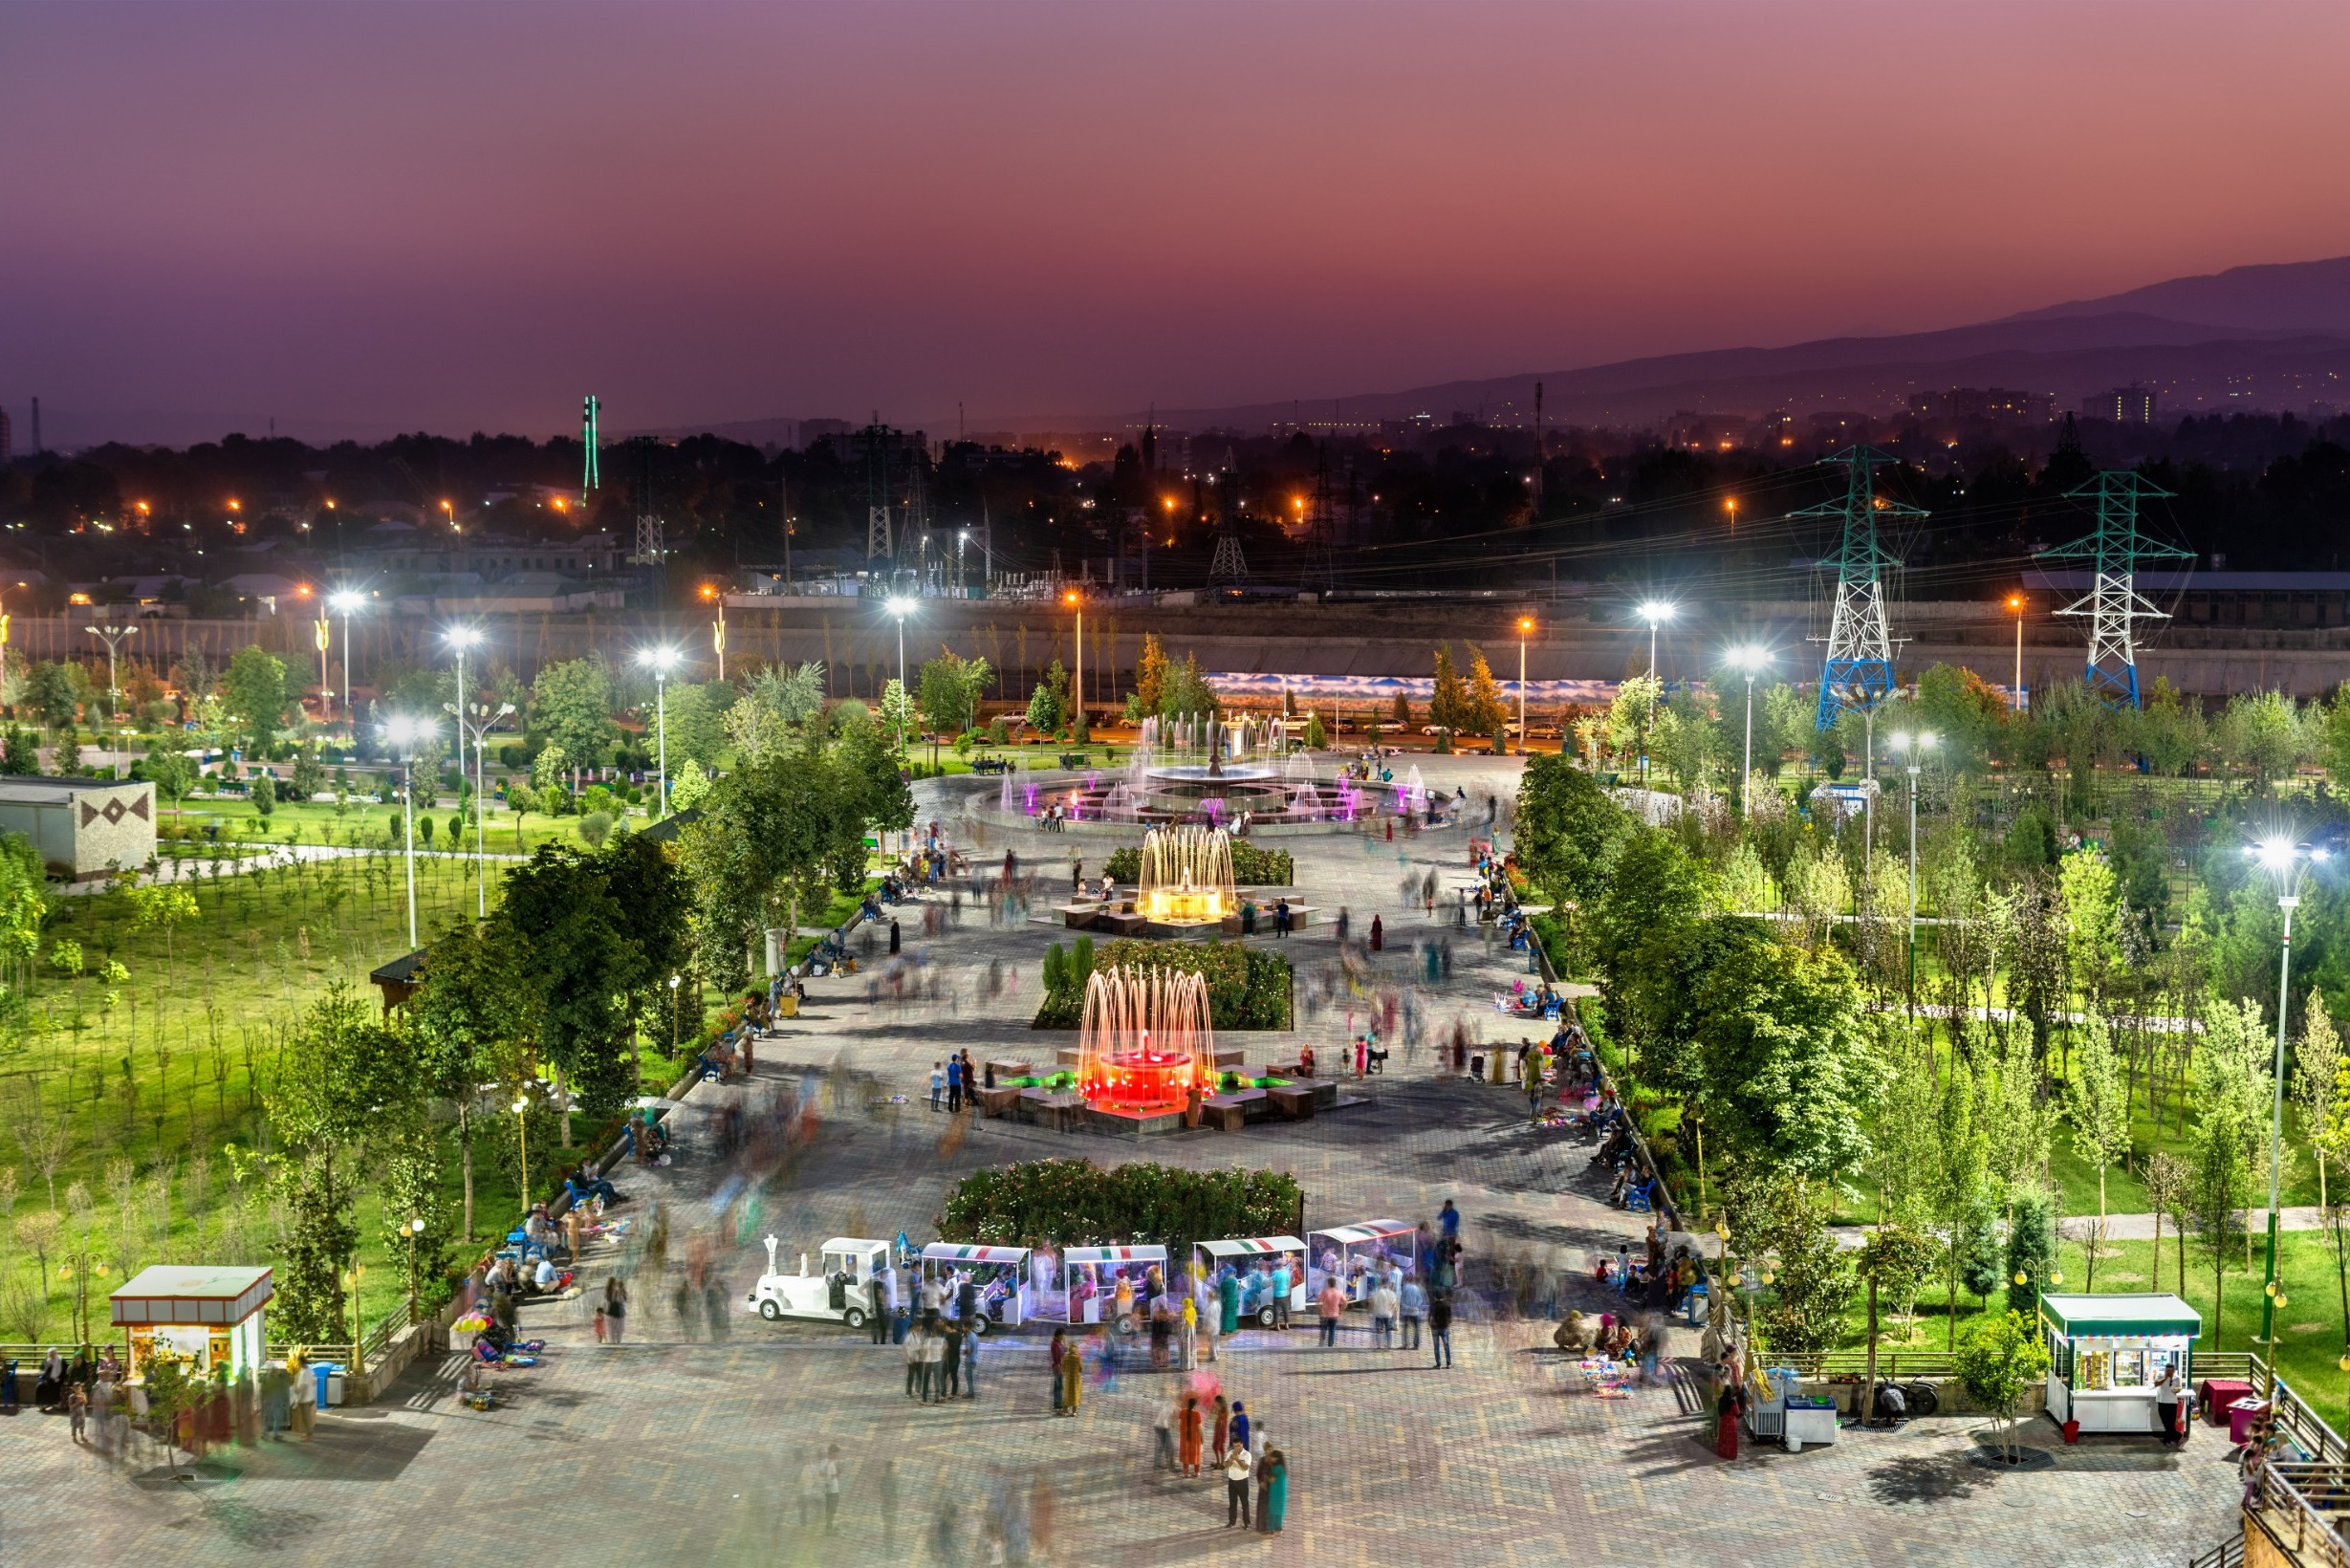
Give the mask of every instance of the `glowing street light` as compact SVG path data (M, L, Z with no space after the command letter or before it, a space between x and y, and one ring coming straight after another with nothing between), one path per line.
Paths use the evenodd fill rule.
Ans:
M2024 702L2024 692L2021 668L2022 636L2026 600L2020 593L2011 593L2005 600L2007 609L2015 616L2014 664L2013 684L2012 690L2012 706L2014 711L2021 713Z
M349 687L351 643L350 637L350 616L366 605L365 597L354 590L345 589L330 594L325 606L341 617L343 648L342 711L347 722L352 719Z
M1728 661L1743 673L1746 686L1743 759L1740 785L1740 815L1743 819L1751 815L1752 745L1752 724L1754 682L1759 671L1769 665L1771 657L1767 649L1752 645L1743 645L1730 650Z
M684 656L675 647L664 645L641 651L637 657L639 664L651 669L655 674L657 688L657 799L662 817L668 814L668 785L665 767L665 679Z
M884 608L897 623L899 679L901 699L897 720L898 735L898 749L902 755L905 751L906 742L903 714L907 700L906 675L903 632L904 620L917 609L917 600L904 596L892 596L885 601Z
M1651 633L1649 674L1652 679L1658 674L1658 629L1663 622L1672 620L1677 612L1677 606L1668 600L1651 599L1639 604L1637 615L1647 622Z
M1917 905L1917 855L1916 816L1922 754L1934 747L1938 738L1932 732L1897 732L1892 738L1895 748L1906 753L1908 781L1909 866L1908 871L1908 981L1911 999L1914 1005Z
M2273 1071L2273 1111L2262 1334L2261 1340L2274 1363L2274 1311L2284 1298L2276 1266L2285 1038L2290 994L2290 949L2293 916L2299 903L2298 890L2311 868L2328 860L2328 850L2274 835L2246 847L2245 853L2270 876L2277 890L2277 904L2282 915L2277 1028Z
M1517 624L1520 642L1520 665L1518 675L1518 751L1521 755L1529 754L1530 734L1527 726L1527 644L1535 625L1532 616L1522 616Z
M1072 730L1072 739L1082 744L1086 737L1084 716L1085 693L1083 675L1083 622L1082 597L1072 588L1064 593L1064 602L1074 608L1076 613L1076 669L1074 690L1076 710Z
M418 946L412 766L418 748L437 734L437 726L433 721L396 714L382 726L382 734L400 754L403 768L403 794L408 939L412 951Z

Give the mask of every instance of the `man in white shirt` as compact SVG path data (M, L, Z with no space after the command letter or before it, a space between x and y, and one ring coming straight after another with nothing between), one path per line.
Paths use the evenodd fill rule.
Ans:
M1394 1349L1394 1329L1400 1307L1399 1296L1389 1279L1382 1274L1372 1290L1369 1300L1375 1347Z

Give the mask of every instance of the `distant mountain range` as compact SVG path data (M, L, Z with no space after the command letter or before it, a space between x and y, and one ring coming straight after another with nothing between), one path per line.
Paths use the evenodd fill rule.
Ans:
M1828 410L1882 414L1904 406L1914 393L1955 386L1993 386L2054 394L2060 411L2087 397L2134 382L2157 389L2165 413L2252 409L2304 411L2311 403L2350 404L2350 256L2302 263L2241 267L2206 276L2174 279L2101 298L2068 302L1993 321L1926 333L1821 339L1776 348L1725 349L1371 393L1208 408L1161 409L1159 418L1177 428L1258 427L1297 419L1390 420L1480 414L1491 425L1531 425L1535 381L1543 382L1545 424L1634 426L1666 421L1679 411L1759 414L1781 409L1801 417ZM1071 428L1068 417L1041 424Z

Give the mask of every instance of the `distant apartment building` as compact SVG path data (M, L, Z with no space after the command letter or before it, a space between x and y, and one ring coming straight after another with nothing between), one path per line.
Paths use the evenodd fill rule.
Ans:
M2008 423L2049 423L2055 416L2056 396L2052 393L2039 393L1994 387L1981 388L1957 387L1915 394L1909 399L1910 413L1923 420L1985 420Z
M2084 399L2081 408L2082 417L2112 422L2120 425L2149 426L2155 423L2157 412L2157 396L2154 390L2134 384Z

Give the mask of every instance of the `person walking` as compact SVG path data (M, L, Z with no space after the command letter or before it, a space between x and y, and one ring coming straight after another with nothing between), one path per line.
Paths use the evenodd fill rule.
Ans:
M1175 1411L1163 1403L1156 1405L1153 1423L1155 1445L1154 1467L1176 1470L1181 1469L1174 1443Z
M905 1338L903 1350L906 1367L905 1388L906 1396L926 1402L927 1392L925 1355L925 1348L928 1331L926 1323L918 1326Z
M1422 1347L1422 1332L1428 1309L1427 1294L1416 1274L1405 1276L1400 1295L1400 1307L1403 1335L1403 1348L1417 1350Z
M1062 1375L1063 1363L1070 1353L1066 1329L1055 1327L1048 1350L1049 1368L1051 1377L1053 1412L1056 1415L1063 1413L1063 1397Z
M839 1449L837 1445L828 1447L817 1468L820 1485L825 1535L835 1535L840 1493Z
M1375 1286L1369 1298L1375 1347L1393 1350L1395 1344L1395 1324L1400 1312L1400 1300L1398 1293L1389 1279L1383 1275Z
M1202 1475L1202 1457L1204 1435L1204 1422L1198 1396L1194 1393L1186 1393L1178 1420L1178 1455L1180 1471L1187 1477L1198 1478Z
M898 955L902 950L902 933L899 922L894 916L889 924L888 952L892 955Z
M1382 952L1383 948L1383 924L1381 916L1376 912L1372 919L1369 930L1369 939L1370 950L1375 954Z
M603 1309L606 1320L610 1345L618 1346L623 1343L628 1303L628 1295L623 1281L616 1274L607 1277Z
M86 1426L89 1405L88 1388L76 1382L70 1389L67 1402L71 1441L78 1445L86 1443Z
M1244 1529L1252 1528L1249 1496L1250 1481L1253 1466L1247 1447L1235 1445L1228 1449L1221 1460L1221 1468L1227 1483L1228 1508L1227 1529L1238 1526Z
M979 1332L971 1332L965 1335L963 1397L968 1400L976 1400L976 1373L979 1344L981 1336Z
M1220 1393L1215 1396L1211 1408L1212 1422L1209 1436L1209 1454L1211 1463L1219 1467L1223 1466L1229 1444L1231 1411L1227 1397Z
M1428 1320L1433 1368L1449 1368L1452 1363L1450 1337L1452 1308L1449 1291L1435 1292L1430 1304Z
M887 1293L882 1279L877 1272L868 1281L866 1289L868 1326L871 1332L871 1343L877 1346L886 1342L890 1315L887 1309Z
M1327 1277L1324 1288L1316 1298L1320 1328L1320 1345L1325 1348L1336 1348L1338 1324L1346 1304L1345 1295L1334 1274Z
M820 1455L817 1449L810 1448L798 1471L798 1517L800 1529L804 1532L811 1527L814 1516L821 1506L823 1492Z
M1223 1274L1217 1286L1218 1330L1226 1338L1238 1332L1239 1324L1241 1291L1237 1273L1228 1269Z
M966 1337L961 1319L948 1319L942 1339L943 1345L940 1357L940 1372L942 1379L937 1391L941 1402L957 1397L960 1388L963 1344Z
M1291 1326L1292 1296L1295 1278L1289 1255L1285 1253L1276 1264L1272 1274L1272 1297L1274 1315L1273 1328L1287 1331Z
M1080 1345L1071 1343L1059 1364L1059 1384L1058 1414L1069 1417L1077 1417L1081 1401L1083 1383L1083 1361Z

